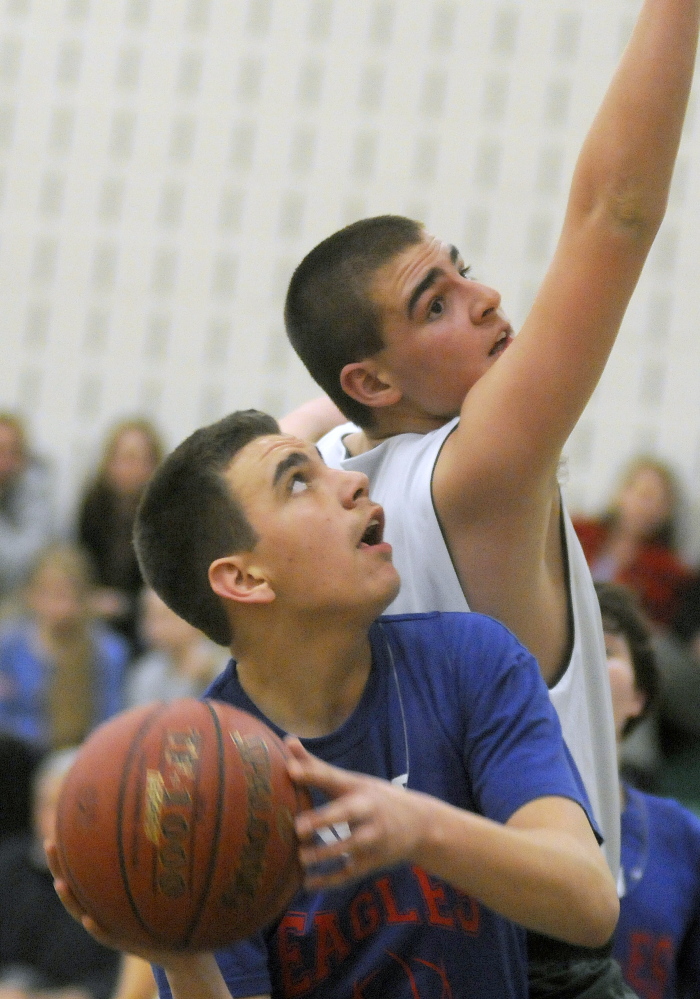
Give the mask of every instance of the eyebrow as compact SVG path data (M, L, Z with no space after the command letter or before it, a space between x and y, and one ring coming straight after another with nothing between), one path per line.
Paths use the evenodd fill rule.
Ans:
M425 291L435 283L437 279L445 274L444 269L439 267L432 267L427 273L424 278L420 281L411 294L407 304L407 314L410 319L412 317L415 307ZM450 259L453 265L456 263L460 255L459 250L451 244L449 253Z
M301 452L291 452L277 464L273 478L273 486L276 486L279 481L290 468L298 467L309 463L309 456Z

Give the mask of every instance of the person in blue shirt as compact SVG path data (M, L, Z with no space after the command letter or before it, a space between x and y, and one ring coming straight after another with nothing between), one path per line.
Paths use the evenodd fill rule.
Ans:
M614 954L622 968L625 979L642 999L696 999L700 992L700 818L676 801L645 793L623 780L621 784L622 818L621 888L620 917L614 937ZM602 613L617 735L620 742L632 731L653 703L659 685L650 630L631 591L615 584L596 584Z
M228 643L235 658L209 690L211 695L254 713L287 739L290 775L313 792L316 806L295 820L306 883L279 919L255 936L212 955L146 954L157 965L161 995L177 999L268 996L360 997L364 996L526 999L527 991L525 926L585 946L602 946L612 934L619 909L615 886L591 825L585 793L565 745L536 662L504 626L479 614L413 614L378 617L400 588L390 546L383 538L383 510L369 498L365 475L326 467L315 447L280 432L273 418L248 410L196 431L169 456L150 482L137 516L135 543L146 579L172 609L219 644ZM104 942L109 941L71 895L51 851L58 893L72 912Z
M42 549L31 571L16 612L7 616L0 626L0 728L28 740L37 747L54 749L79 744L96 725L110 717L123 707L123 684L129 660L129 647L123 638L96 618L92 604L93 587L90 567L85 553L73 544L56 542Z

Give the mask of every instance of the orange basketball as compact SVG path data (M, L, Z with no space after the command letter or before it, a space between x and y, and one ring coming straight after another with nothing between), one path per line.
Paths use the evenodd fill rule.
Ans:
M311 806L307 794L297 791L286 771L284 745L274 732L250 714L219 702L187 698L168 703L156 703L126 711L99 726L86 740L64 782L58 804L56 841L66 878L77 899L102 928L129 944L181 951L211 950L249 936L281 915L302 881L293 822L296 812Z

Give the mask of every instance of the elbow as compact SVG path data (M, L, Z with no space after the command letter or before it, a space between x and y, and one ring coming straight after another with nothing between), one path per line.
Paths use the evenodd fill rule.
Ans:
M615 229L629 239L649 247L656 235L665 215L667 200L667 192L658 192L653 200L641 186L631 183L612 193L606 204L607 214Z
M619 916L619 901L612 876L606 869L601 878L596 880L596 884L591 884L578 900L579 917L568 942L578 946L597 948L604 946L609 942L614 932Z
M614 890L612 895L601 904L595 918L592 922L590 935L585 945L589 947L601 947L607 944L613 936L619 917L619 900Z

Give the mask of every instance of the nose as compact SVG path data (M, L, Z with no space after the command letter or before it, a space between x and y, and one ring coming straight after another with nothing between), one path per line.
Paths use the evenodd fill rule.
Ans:
M480 323L499 310L501 303L501 296L499 292L492 288L479 282L473 281L468 285L472 293L470 309L472 321L476 323Z
M343 470L339 470L339 489L341 501L344 507L350 508L354 506L360 498L369 496L369 479L364 473L357 471Z

